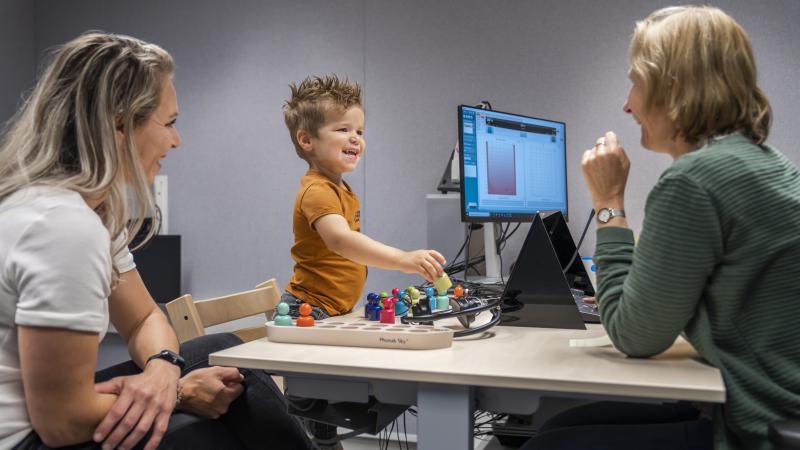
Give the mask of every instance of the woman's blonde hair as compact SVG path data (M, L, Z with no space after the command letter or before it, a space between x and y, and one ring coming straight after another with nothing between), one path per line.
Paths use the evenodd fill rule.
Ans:
M771 126L772 114L768 99L756 83L757 73L751 45L745 32L736 21L719 9L708 6L684 6L665 8L654 12L636 24L630 48L631 74L643 83L645 111L654 108L663 110L676 127L676 132L691 145L712 137L738 131L759 145L766 140Z
M9 123L0 145L0 202L23 187L35 185L57 186L75 191L87 198L103 199L95 210L119 248L110 248L114 253L129 244L140 228L145 217L153 215L153 202L132 136L135 128L144 123L159 105L163 82L173 75L174 63L170 55L160 47L130 37L96 32L87 32L62 46L55 53L30 96ZM118 130L124 130L125 142L119 147L114 133ZM113 285L119 277L118 267L114 267ZM118 239L127 228L127 242Z

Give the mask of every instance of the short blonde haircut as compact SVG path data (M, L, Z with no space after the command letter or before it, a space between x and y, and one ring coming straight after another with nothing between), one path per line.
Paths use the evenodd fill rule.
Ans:
M630 47L631 74L644 84L644 110L656 109L663 110L676 127L676 133L690 144L696 144L714 136L739 132L759 145L766 140L771 126L772 112L768 99L756 83L756 66L750 42L745 32L736 21L719 9L707 6L664 7L636 24Z
M347 79L341 80L336 75L310 76L298 84L290 84L291 98L287 100L283 108L285 122L289 130L291 139L297 153L300 158L307 160L305 155L297 140L297 134L298 130L305 130L316 138L319 129L325 124L327 114L332 111L344 112L352 107L359 107L363 109L360 86L356 82L351 82Z

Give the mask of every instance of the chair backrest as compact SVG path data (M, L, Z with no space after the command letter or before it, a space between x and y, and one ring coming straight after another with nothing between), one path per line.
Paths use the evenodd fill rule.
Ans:
M205 334L205 328L211 326L263 313L269 321L270 314L280 301L281 294L275 279L271 279L258 285L255 289L221 297L198 301L194 301L189 293L166 304L167 313L180 343ZM266 328L262 325L232 331L245 342L266 336Z

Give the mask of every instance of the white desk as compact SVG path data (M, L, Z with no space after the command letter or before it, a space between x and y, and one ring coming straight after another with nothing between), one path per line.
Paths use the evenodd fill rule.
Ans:
M604 330L598 325L590 325L587 331L507 327L495 327L484 338L476 337L455 340L451 348L422 351L273 343L264 338L211 354L211 364L260 369L286 376L286 386L294 395L338 401L366 401L371 394L384 403L418 405L418 448L425 450L472 450L472 413L475 409L516 414L530 414L536 410L540 395L552 395L624 400L724 402L725 393L721 375L717 369L687 357L679 349L649 360L628 358L610 347L598 348L569 347L569 339L601 336Z

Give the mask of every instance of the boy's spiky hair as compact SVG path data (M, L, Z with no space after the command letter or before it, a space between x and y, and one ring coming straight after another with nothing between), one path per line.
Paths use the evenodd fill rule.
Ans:
M297 140L297 130L304 130L316 137L319 129L325 124L327 113L333 110L345 111L350 108L356 106L363 108L361 96L361 88L356 82L352 82L347 79L339 79L335 74L321 76L309 76L298 84L290 83L291 97L284 104L283 109L285 122L289 130L291 139L297 153L303 160L307 159Z

